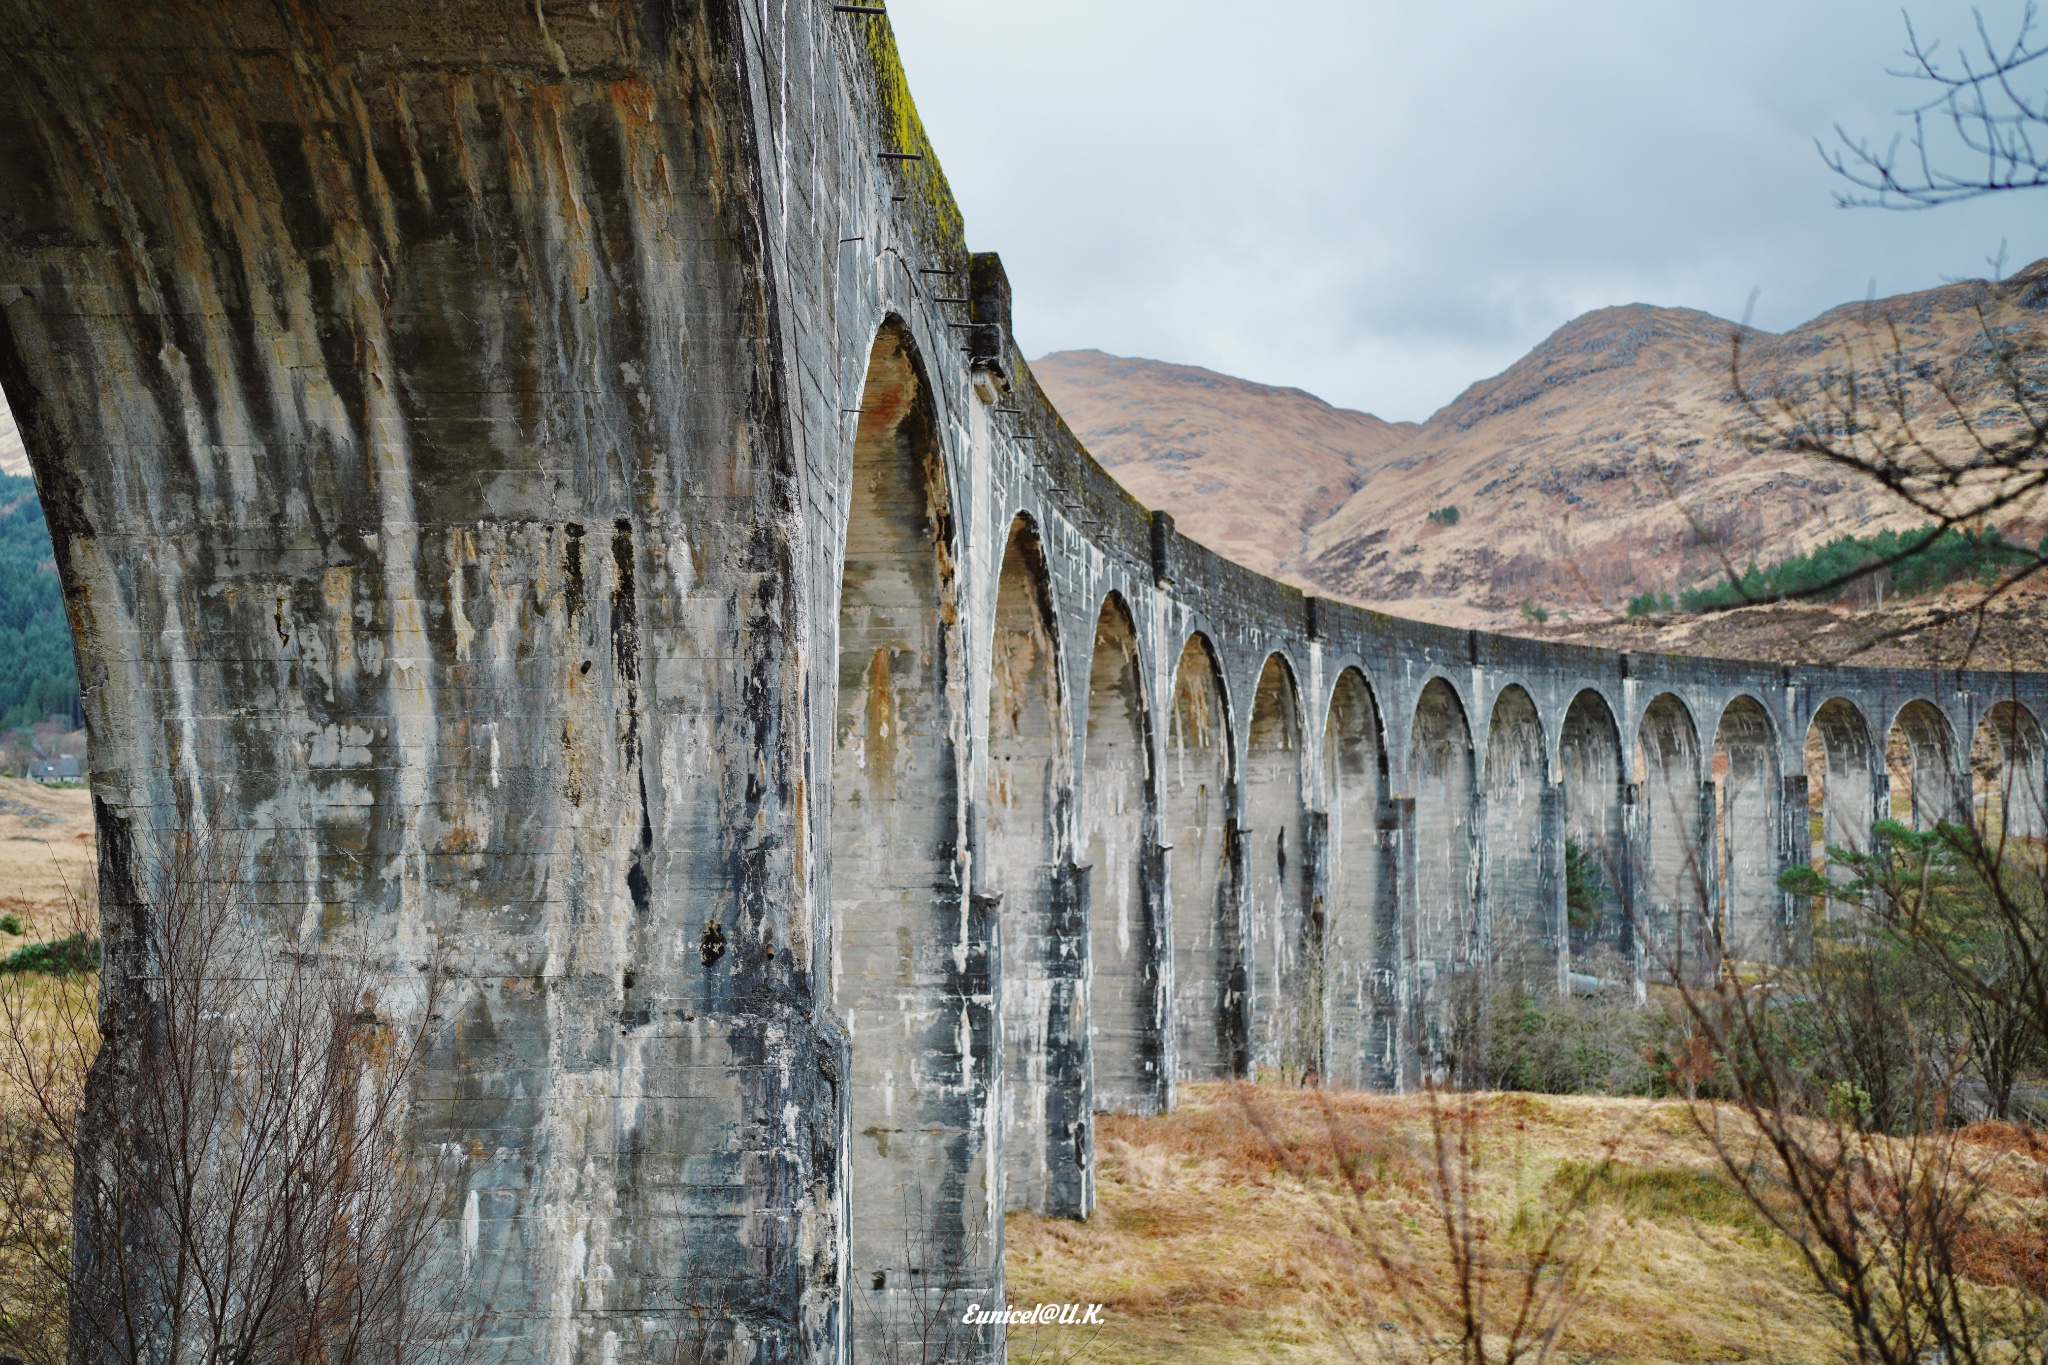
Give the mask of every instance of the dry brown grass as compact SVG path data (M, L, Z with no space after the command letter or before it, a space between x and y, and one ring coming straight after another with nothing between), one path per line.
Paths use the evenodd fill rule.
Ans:
M64 1138L68 1119L43 1114L33 1099L39 1093L74 1103L97 1038L93 1028L96 978L52 978L30 973L0 976L0 1153L0 1350L36 1361L61 1361L64 1353L64 1284L61 1265L70 1230L70 1161ZM0 957L29 941L97 931L93 899L95 849L89 793L0 777L0 914L18 916L26 932L18 937L0 932Z
M1362 1156L1366 1194L1354 1223L1441 1284L1449 1259L1432 1233L1430 1099L1238 1086L1194 1086L1174 1114L1151 1119L1104 1115L1098 1122L1098 1213L1085 1223L1015 1214L1007 1222L1010 1302L1085 1300L1109 1304L1109 1321L1088 1358L1105 1362L1221 1362L1415 1359L1432 1353L1413 1331L1415 1295L1392 1295L1370 1251L1344 1232L1347 1195L1331 1157L1333 1142ZM1785 1241L1749 1212L1683 1102L1519 1095L1479 1097L1479 1200L1502 1257L1527 1249L1529 1223L1558 1217L1562 1192L1611 1149L1613 1165L1588 1184L1586 1215L1603 1250L1587 1296L1563 1335L1564 1358L1610 1361L1813 1361L1837 1358L1842 1342L1834 1320ZM1987 1124L1969 1132L1972 1150L2005 1168L1971 1245L1971 1264L1986 1285L2034 1283L2048 1265L2038 1233L2045 1155L2025 1131ZM1259 1128L1264 1125L1288 1150L1283 1161Z
M95 857L90 793L83 790L51 789L23 779L0 778L0 915L12 913L21 918L29 932L21 939L0 933L0 956L30 938L52 937L70 930L56 927L69 919L68 904L91 880Z
M0 1355L19 1357L29 1365L59 1365L65 1358L67 1271L72 1219L72 1153L87 1069L97 1048L97 975L51 976L33 972L0 973ZM58 906L41 905L35 932L50 937L94 929L90 906L82 901Z

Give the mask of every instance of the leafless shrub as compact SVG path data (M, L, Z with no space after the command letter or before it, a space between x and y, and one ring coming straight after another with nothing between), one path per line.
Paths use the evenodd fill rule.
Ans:
M2041 1359L2048 1321L2038 1283L2016 1282L1995 1292L1982 1273L1982 1243L1992 1223L1985 1200L1994 1164L1940 1118L1941 1079L1922 1070L1910 1097L1916 1110L1890 1132L1876 1127L1869 1095L1829 1065L1826 1044L1803 1058L1773 991L1730 975L1709 988L1682 987L1695 1019L1720 1060L1733 1104L1695 1102L1691 1111L1731 1181L1762 1219L1793 1247L1813 1283L1837 1306L1848 1355L1859 1361L1920 1365L1932 1359L1966 1362ZM1864 990L1868 980L1824 984Z
M104 971L95 1013L92 986L15 978L0 986L0 1074L7 1127L0 1180L7 1182L7 1231L22 1240L0 1271L33 1292L34 1318L4 1323L11 1349L37 1365L62 1359L214 1365L431 1361L464 1353L488 1296L469 1290L433 1252L460 1159L419 1158L405 1143L407 1103L435 1013L437 971L424 971L417 999L391 1000L366 951L333 941L298 943L273 929L246 896L244 865L234 841L178 834L156 849L120 848L108 863L127 878L103 889Z
M891 1284L886 1268L868 1272L873 1278L855 1285L857 1356L885 1365L938 1365L972 1356L990 1329L968 1325L962 1320L973 1297L961 1289L966 1268L956 1243L940 1235L932 1220L926 1191L914 1182L903 1192L901 1260L894 1272L908 1282ZM994 1310L1002 1305L983 1300L981 1307Z
M1907 68L1895 73L1917 81L1929 96L1908 112L1912 130L1879 146L1836 127L1838 146L1821 151L1828 165L1851 186L1837 197L1844 204L1922 208L2009 191L2048 187L2048 153L2039 145L2048 135L2048 101L2021 86L2030 68L2048 52L2038 32L2038 6L2027 3L2009 39L1996 37L1980 13L1975 16L1976 48L1956 47L1944 53L1941 43L1924 41L1907 18ZM1967 169L1952 169L1957 157Z
M96 974L74 973L59 975L23 972L0 975L0 1351L35 1365L62 1365L66 1360L72 1229L72 1163L86 1076L99 1046ZM47 937L92 936L95 905L89 885L75 891L55 913L44 915Z
M1300 961L1289 989L1282 994L1278 1007L1278 1035L1275 1062L1276 1080L1283 1085L1311 1085L1319 1082L1325 1050L1326 992L1326 970L1321 915L1312 914L1303 934Z
M2015 1166L1957 1125L1958 1079L1994 1034L2032 1029L2009 948L1996 942L2003 923L2039 935L2039 905L2001 899L1993 863L1962 871L1986 846L1975 830L1951 824L1927 833L1880 822L1875 852L1829 851L1852 874L1829 884L1810 868L1787 874L1788 888L1850 905L1855 913L1817 929L1813 952L1789 963L1738 962L1716 941L1720 970L1706 978L1667 972L1697 1044L1693 1117L1733 1186L1796 1253L1813 1284L1837 1307L1847 1357L1881 1365L2048 1359L2048 1277L2044 1277L2043 1166Z
M1730 383L1741 413L1730 434L1757 452L1791 452L1855 476L1923 519L1922 530L1902 537L1896 549L1760 600L1813 599L1857 594L1931 548L1947 533L2040 518L2048 482L2048 356L2036 327L1994 321L1997 285L1987 285L1973 304L1978 333L1976 366L1944 373L1915 359L1896 321L1872 307L1859 328L1838 338L1839 362L1814 378L1782 379L1750 364L1755 342L1744 328L1731 336ZM1962 605L1940 609L1936 623L1973 619L1979 632L1990 604L2048 568L2041 546L2007 545L2008 561ZM1754 597L1726 537L1702 533L1738 597ZM1970 650L1966 647L1953 665L1965 666Z
M1338 1272L1350 1284L1354 1303L1378 1306L1376 1326L1362 1330L1340 1310L1330 1313L1332 1333L1349 1357L1485 1365L1516 1365L1553 1359L1611 1243L1611 1224L1592 1196L1610 1169L1619 1134L1602 1142L1597 1158L1563 1175L1541 1199L1521 1202L1506 1222L1490 1209L1479 1144L1483 1133L1500 1123L1494 1099L1434 1084L1423 1091L1427 1117L1426 1147L1413 1156L1426 1217L1418 1229L1380 1215L1386 1160L1384 1137L1368 1138L1323 1101L1320 1141L1303 1142L1259 1106L1256 1090L1241 1087L1236 1097L1278 1164L1303 1185L1322 1189L1333 1172L1337 1192L1326 1202Z

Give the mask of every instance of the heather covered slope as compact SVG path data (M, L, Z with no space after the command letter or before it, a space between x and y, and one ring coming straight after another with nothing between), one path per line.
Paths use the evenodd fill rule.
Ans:
M1200 369L1085 350L1054 353L1032 362L1032 372L1076 434L1110 473L1146 505L1171 511L1183 534L1258 571L1290 578L1306 547L1309 531L1341 506L1389 451L1403 444L1417 429L1414 423L1389 423L1369 414L1335 407L1299 389L1272 387Z
M1768 564L1840 536L1916 526L1925 521L1864 479L1762 441L1751 397L1768 409L1772 392L1812 395L1824 376L1899 366L1915 376L1909 420L1934 445L1960 449L1969 431L1940 390L1953 392L1971 421L2008 425L2015 415L1990 359L1995 345L2019 345L2028 370L2048 319L2048 261L1998 283L1970 282L1836 309L1778 336L1696 311L1636 304L1597 310L1569 322L1501 374L1476 383L1419 427L1334 407L1309 394L1160 362L1069 350L1035 361L1033 371L1090 451L1144 503L1172 512L1183 531L1222 553L1324 593L1429 621L1524 630L1538 608L1557 626L1619 617L1630 597L1693 588L1753 559ZM1736 640L1672 639L1664 647L1746 653L1784 649L1783 632L1743 625ZM2000 526L2029 545L2048 525L2048 507L2002 514Z
M1205 1085L1190 1087L1172 1115L1098 1119L1098 1211L1085 1222L1010 1214L1005 1238L1010 1303L1102 1302L1108 1311L1100 1333L1058 1327L1021 1328L1012 1335L1012 1359L1231 1365L1265 1362L1421 1361L1457 1358L1457 1322L1430 1306L1456 1300L1441 1226L1429 1097ZM1567 1251L1586 1272L1585 1298L1563 1329L1554 1359L1620 1362L1815 1361L1841 1358L1848 1348L1837 1313L1816 1291L1791 1244L1763 1223L1728 1182L1694 1115L1683 1101L1500 1094L1474 1099L1475 1221L1499 1258L1503 1287L1569 1202L1571 1183L1611 1154L1613 1163L1574 1218L1586 1231ZM1983 1146L1965 1145L1968 1158L1996 1164L2014 1190L2036 1190L2037 1162L1999 1149L2002 1125L1984 1125ZM1374 1251L1413 1267L1410 1286L1393 1290ZM1338 1177L1333 1155L1340 1148L1362 1179L1357 1200ZM2032 1207L2031 1197L2001 1195L1986 1217ZM1721 1120L1741 1132L1740 1117L1723 1110Z
M1971 419L2010 422L2004 390L1992 380L1991 340L2038 346L2048 302L2048 261L1998 285L1974 282L1836 309L1782 335L1763 334L1696 311L1635 305L1593 311L1567 324L1502 374L1474 385L1439 412L1314 533L1312 556L1300 571L1334 594L1423 618L1470 624L1517 625L1522 602L1580 616L1619 613L1629 596L1695 586L1734 566L1800 553L1833 537L1923 522L1867 480L1751 438L1761 431L1743 395L1813 394L1823 376L1900 365L1917 375L1909 418L1931 442L1960 449L1967 431L1935 386L1948 384ZM2038 526L2041 508L2006 519L2022 532ZM1455 525L1427 519L1445 506L1458 508Z

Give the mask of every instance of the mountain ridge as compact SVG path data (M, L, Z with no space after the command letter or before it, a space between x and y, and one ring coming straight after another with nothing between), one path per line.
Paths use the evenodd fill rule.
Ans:
M1058 352L1032 367L1081 440L1140 500L1173 513L1181 530L1222 553L1317 592L1423 620L1534 633L1542 617L1615 621L1638 594L1676 592L1741 568L1802 553L1833 537L1912 527L1927 519L1863 478L1787 448L1770 431L1775 403L1810 404L1843 374L1897 364L1920 380L1909 416L1939 449L1960 448L1968 429L1940 406L1944 385L1974 423L2013 419L1989 356L2008 344L2036 369L2048 304L2048 260L1998 282L1962 281L1888 299L1842 304L1777 334L1688 308L1632 303L1592 310L1567 321L1500 373L1475 381L1422 423L1395 423L1331 405L1306 391L1098 351ZM2021 506L1997 518L2031 541L2048 523L2048 508Z
M1250 567L1283 578L1307 550L1308 533L1354 493L1383 452L1404 442L1418 427L1335 406L1300 388L1266 385L1198 367L1085 350L1053 353L1031 362L1032 373L1099 463L1143 503L1171 511L1184 534ZM1264 463L1253 468L1237 456L1253 445L1265 450Z

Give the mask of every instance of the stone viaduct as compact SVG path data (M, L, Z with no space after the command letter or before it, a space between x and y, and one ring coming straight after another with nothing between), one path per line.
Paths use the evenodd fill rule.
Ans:
M446 973L446 1025L415 1099L415 1140L469 1151L443 1252L492 1286L493 1356L563 1365L676 1360L706 1319L731 1361L891 1360L970 1302L1001 1302L1003 1212L1091 1213L1094 1114L1171 1107L1182 1084L1265 1069L1361 1087L1411 1085L1439 1053L1440 998L1454 977L1564 990L1572 973L1710 970L1716 939L1748 957L1796 950L1810 911L1775 888L1816 842L1861 843L1888 806L1922 823L1976 796L2040 834L2043 677L1769 666L1569 648L1409 622L1312 597L1219 559L1107 479L1047 403L1013 341L1003 267L967 241L878 9L795 0L0 0L0 383L22 426L54 535L85 691L105 883L121 885L152 838L179 827L234 831L281 947L354 936L379 952L391 1018L419 1009L429 964ZM1561 863L1568 835L1609 869L1599 923L1567 924ZM999 1358L1001 1329L951 1326L944 1359Z

